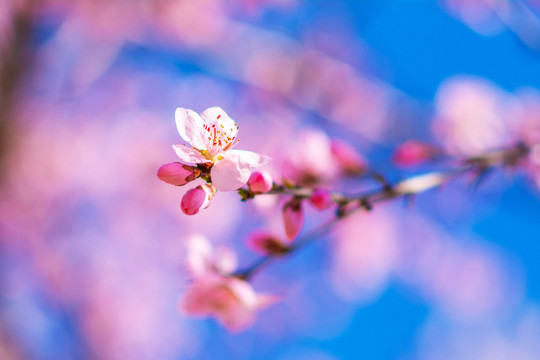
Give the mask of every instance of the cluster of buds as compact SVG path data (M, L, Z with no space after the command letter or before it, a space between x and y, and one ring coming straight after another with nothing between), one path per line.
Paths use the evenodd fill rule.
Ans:
M158 170L157 175L159 179L169 184L177 186L182 186L201 177L206 177L206 169L203 167L192 166L176 162L163 165ZM183 213L187 215L196 215L199 211L208 207L217 190L211 182L208 182L191 189L186 192L182 198L180 206Z

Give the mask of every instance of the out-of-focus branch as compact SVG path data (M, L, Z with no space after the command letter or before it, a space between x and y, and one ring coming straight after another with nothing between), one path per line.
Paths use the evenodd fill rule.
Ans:
M527 47L535 52L540 52L540 18L531 10L527 4L520 0L502 1L485 1L484 2L493 12L512 34L514 34L517 40Z
M5 168L4 163L6 154L13 139L12 133L14 130L13 126L16 108L18 100L18 94L22 80L31 62L30 45L33 29L34 1L27 1L22 4L15 7L8 36L5 40L0 51L1 56L0 61L0 179L4 177Z
M441 171L416 175L405 179L394 185L387 183L374 190L355 195L350 195L334 192L331 197L333 202L338 206L334 216L330 220L295 240L294 244L285 249L281 249L280 252L262 257L246 268L233 275L247 281L259 271L274 261L297 252L316 240L336 223L342 219L360 210L371 211L376 204L400 198L405 198L418 195L428 190L439 187L462 175L469 174L473 175L477 184L492 170L518 166L520 161L529 154L530 148L521 143L509 148L490 152L482 155L469 158L459 161L457 166ZM293 188L275 184L273 190L265 194L254 195L247 198L264 195L291 195L300 199L309 198L314 190L307 188L295 187Z

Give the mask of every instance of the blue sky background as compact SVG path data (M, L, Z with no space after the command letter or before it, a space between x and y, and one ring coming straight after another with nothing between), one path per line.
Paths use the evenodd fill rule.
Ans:
M27 359L99 359L92 347L99 348L86 332L95 308L85 305L96 294L84 292L93 275L112 287L113 310L96 313L111 321L116 331L131 330L113 316L125 308L123 292L145 299L136 306L157 306L156 327L148 341L158 350L177 340L187 351L136 354L149 359L276 359L284 360L385 359L456 359L455 353L445 351L445 343L497 331L513 339L521 315L528 307L540 307L540 192L523 173L510 179L496 173L475 191L464 180L418 197L411 212L429 218L460 245L477 244L496 249L505 259L510 280L515 275L517 292L522 278L524 298L509 315L491 322L468 323L449 318L424 295L395 275L380 294L364 302L346 302L333 292L328 273L333 236L325 235L319 242L293 257L272 265L255 283L258 289L286 284L284 303L262 312L254 329L237 335L228 333L213 320L188 319L177 315L177 300L185 277L178 258L165 265L156 254L168 253L180 239L199 228L221 241L244 238L251 228L242 228L242 219L257 225L263 223L248 205L233 203L230 224L217 210L201 216L202 220L181 218L177 205L182 193L162 189L154 174L159 164L175 160L169 146L177 137L172 115L176 106L199 108L227 103L237 113L287 99L259 97L261 92L213 67L223 58L204 50L172 45L166 39L149 37L147 42L126 40L104 72L81 94L76 92L72 81L77 61L92 54L84 53L86 37L54 49L35 73L26 91L31 99L57 106L55 115L19 123L21 130L38 129L41 122L52 121L52 143L66 141L57 134L73 125L69 139L90 139L91 149L81 155L98 154L96 169L83 174L101 174L105 180L87 180L98 184L96 192L59 185L59 198L50 198L43 180L37 174L38 194L28 207L41 209L33 219L17 201L26 202L26 189L15 192L7 184L1 194L15 194L4 210L32 230L36 220L43 228L36 226L36 242L55 248L76 276L74 292L84 294L73 300L50 294L48 276L42 277L27 248L14 246L2 250L0 265L6 279L6 295L0 298L2 324ZM292 10L269 8L257 16L249 16L238 10L235 20L286 35L352 65L358 71L387 83L407 96L403 117L406 134L417 134L420 139L433 141L429 128L435 94L441 83L451 77L464 74L485 78L510 93L522 87L540 88L540 54L524 47L508 29L494 36L482 36L448 13L435 1L315 1L302 1ZM389 162L392 149L400 139L393 134L366 153L373 166L395 180L417 171L397 171ZM353 141L364 150L365 140L309 111L288 104L300 120L293 126L316 125L331 135ZM45 47L56 34L64 16L45 11L40 15L33 47ZM142 275L134 271L146 267L157 271L160 285L138 288ZM137 146L136 161L115 151L132 136ZM386 206L398 213L396 223L399 227L409 222L401 203ZM212 208L223 209L236 197L221 193ZM11 230L4 240L25 243L25 233ZM141 114L153 118L136 129L132 130L130 121ZM228 49L231 66L248 49ZM251 132L264 127L265 118L244 126ZM119 259L119 271L109 279L106 268ZM24 296L12 291L10 283L30 290ZM248 149L265 145L246 136ZM128 171L140 161L140 179ZM234 243L243 259L254 256ZM106 172L97 165L111 162L113 171ZM96 123L97 129L78 128L77 120L84 125ZM122 231L114 232L117 221L127 226ZM118 359L131 359L134 353L119 354ZM130 319L139 314L134 310L120 320ZM39 256L48 246L34 249ZM10 230L9 220L0 226ZM151 302L160 297L164 299L157 305ZM404 236L403 243L416 240ZM430 343L429 336L441 337ZM186 336L177 338L176 331Z

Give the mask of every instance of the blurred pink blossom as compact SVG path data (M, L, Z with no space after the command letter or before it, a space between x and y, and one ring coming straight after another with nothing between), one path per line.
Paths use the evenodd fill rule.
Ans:
M235 270L237 266L237 259L235 254L231 249L222 246L214 249L208 240L203 235L192 235L186 239L186 267L192 277L203 277L210 273L216 273L224 275L232 274Z
M305 129L300 132L285 156L282 167L283 176L288 180L301 185L310 185L316 183L327 181L336 175L338 170L336 161L334 161L331 149L331 144L330 140L326 134L320 130L314 129Z
M344 173L353 174L360 174L364 172L367 168L367 160L356 151L353 146L346 142L345 141L333 139L331 142L331 152L335 160L337 161L341 171Z
M194 316L211 316L216 317L221 324L231 331L236 332L244 330L253 324L255 320L257 312L278 300L276 297L264 294L257 294L253 289L250 284L237 278L209 274L204 277L194 279L193 283L182 296L180 307L185 313Z
M510 145L516 141L516 135L511 131L512 127L508 115L513 102L510 96L488 81L483 79L468 77L455 77L445 81L438 90L436 98L436 112L433 124L433 130L435 134L442 142L446 150L453 155L476 155L482 152Z
M187 265L194 281L184 293L180 301L180 308L182 312L194 316L212 316L217 318L219 322L233 332L241 331L252 325L255 320L257 312L278 300L275 296L256 293L249 283L239 278L232 276L232 272L236 269L236 256L229 250L223 249L219 252L214 252L208 241L203 236L193 236L187 240Z
M335 235L332 240L332 267L331 278L338 295L349 301L361 300L365 301L373 299L384 289L394 268L397 256L396 240L398 236L394 214L386 209L378 207L371 212L354 214L344 219L336 226Z

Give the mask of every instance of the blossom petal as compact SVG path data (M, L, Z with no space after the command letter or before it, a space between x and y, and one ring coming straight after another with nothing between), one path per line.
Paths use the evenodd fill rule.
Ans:
M211 176L212 182L217 189L223 191L233 191L243 186L249 179L251 172L251 166L238 162L238 158L225 158L215 163L211 170Z
M253 152L245 150L228 150L223 156L227 158L237 158L239 162L243 164L248 165L253 169L263 166L271 162L271 158L270 157Z
M250 151L240 150L230 150L223 154L223 159L219 161L212 167L211 174L212 182L218 190L225 191L232 191L241 187L246 184L251 174L253 168L267 164L271 159L267 156L258 154Z
M177 108L175 114L175 118L178 132L184 140L197 149L206 150L205 144L203 140L203 129L205 124L203 119L196 113L192 110L183 108Z
M212 162L207 159L198 151L192 148L182 145L173 145L173 149L182 161L183 163L188 164L196 164L208 162Z
M236 298L238 302L248 309L253 309L253 310L257 308L257 295L252 286L246 281L231 277L227 279L227 285Z
M236 270L237 266L237 258L235 253L231 249L224 247L220 247L216 249L214 259L213 265L220 273L225 274L231 274Z
M235 134L236 136L237 128L235 121L229 117L225 111L220 107L212 107L205 110L199 115L207 125L219 124L223 125L226 129L228 132L231 128L235 130L234 136Z
M181 313L194 316L203 316L212 314L213 309L209 301L214 295L217 289L219 289L220 284L215 277L210 275L211 276L200 278L189 287L186 290L180 300L179 306Z
M213 262L212 258L213 254L213 248L207 239L201 235L191 235L186 241L186 248L187 252L186 257L186 267L193 277L199 277L204 275L211 271Z

